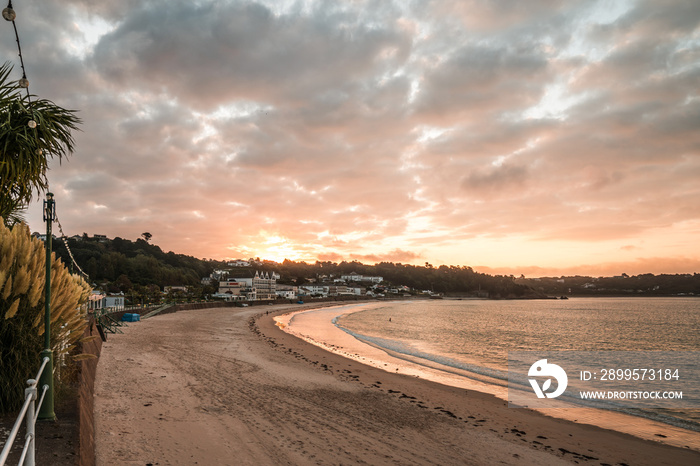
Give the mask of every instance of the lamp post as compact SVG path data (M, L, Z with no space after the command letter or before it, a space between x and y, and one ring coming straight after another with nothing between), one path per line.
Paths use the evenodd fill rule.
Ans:
M41 354L41 359L48 357L48 362L41 376L40 383L41 388L45 385L49 387L38 414L38 419L43 420L55 420L54 405L53 360L53 353L51 349L51 337L50 333L51 325L51 310L50 306L51 296L51 277L52 233L52 224L55 219L55 203L53 198L53 194L49 192L43 204L44 208L44 220L47 226L46 233L46 268L45 291L45 317L44 340L44 349Z

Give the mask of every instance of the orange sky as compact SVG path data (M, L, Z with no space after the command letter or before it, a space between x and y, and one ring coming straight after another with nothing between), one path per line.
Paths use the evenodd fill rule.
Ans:
M478 271L533 276L572 274L700 273L700 92L700 2L679 1L572 1L485 2L477 1L357 2L189 1L90 2L54 0L15 6L31 93L79 111L84 123L76 138L76 153L64 164L52 163L49 178L61 222L68 235L87 233L136 239L147 230L162 249L208 258L389 261L473 266ZM17 56L12 28L1 28L4 57ZM44 231L40 209L35 203L26 216L33 230Z

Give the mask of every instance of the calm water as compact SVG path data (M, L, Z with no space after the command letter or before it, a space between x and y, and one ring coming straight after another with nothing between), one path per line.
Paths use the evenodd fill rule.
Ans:
M378 303L358 312L345 314L335 319L335 325L360 340L387 351L391 354L433 367L451 371L458 369L465 376L490 383L506 385L508 351L700 351L700 298L581 298L564 300L504 301L472 300L442 300ZM700 431L700 412L694 409L658 410L648 411L635 410L633 414L696 431Z

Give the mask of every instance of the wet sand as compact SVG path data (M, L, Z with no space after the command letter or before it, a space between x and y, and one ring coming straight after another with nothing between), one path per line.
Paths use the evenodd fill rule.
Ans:
M328 352L279 330L272 319L273 314L302 308L298 305L182 311L130 324L123 335L108 335L97 371L95 414L98 465L195 464L203 465L410 464L617 464L700 464L700 453L590 426L554 419L526 410L508 408L505 402L491 395L437 384L410 376L383 371Z

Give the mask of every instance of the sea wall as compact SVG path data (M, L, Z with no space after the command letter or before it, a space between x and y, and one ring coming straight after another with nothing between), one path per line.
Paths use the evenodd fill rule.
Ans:
M96 371L102 346L102 342L96 328L94 317L90 314L87 326L84 333L84 337L93 337L81 344L81 353L93 355L95 358L83 359L80 363L80 368L77 405L78 411L79 440L77 456L79 466L94 466L96 462L95 451L94 399L94 391Z

